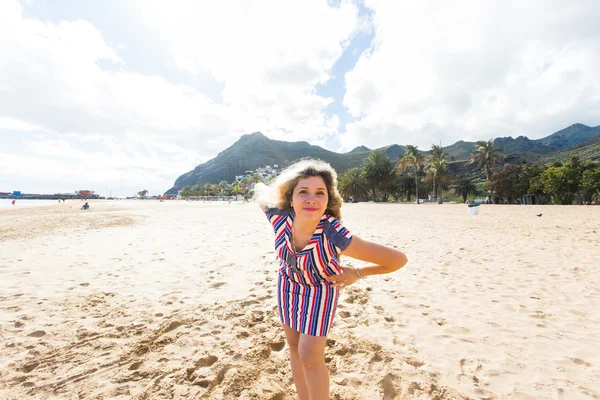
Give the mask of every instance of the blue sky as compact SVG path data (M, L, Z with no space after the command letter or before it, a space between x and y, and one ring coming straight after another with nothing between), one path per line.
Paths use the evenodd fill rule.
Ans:
M354 34L342 54L332 67L330 72L332 76L326 83L317 85L316 90L317 95L325 97L331 97L334 101L327 106L326 111L330 116L337 115L341 121L340 132L344 132L345 124L353 119L347 113L343 101L345 90L345 76L356 64L361 55L366 51L368 52L374 36L374 32L369 28L354 33ZM364 6L363 2L358 2L356 5L359 17L368 21L372 16L372 11Z
M48 0L6 0L0 3L0 191L69 192L84 188L125 196L146 188L153 194L165 192L179 175L212 158L245 134L259 131L276 140L303 141L342 153L361 145L373 148L394 144L413 144L427 150L433 142L449 146L458 140L476 140L502 136L543 137L576 122L594 126L600 124L600 3L595 1L559 2L466 1L457 4L440 1L400 2L377 0L230 1L224 2L141 0L108 1Z

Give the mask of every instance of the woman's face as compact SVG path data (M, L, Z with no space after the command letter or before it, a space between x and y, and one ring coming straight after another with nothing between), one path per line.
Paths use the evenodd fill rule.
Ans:
M307 219L320 219L327 209L328 199L328 194L325 182L321 176L301 178L293 190L291 204L296 216L300 216Z

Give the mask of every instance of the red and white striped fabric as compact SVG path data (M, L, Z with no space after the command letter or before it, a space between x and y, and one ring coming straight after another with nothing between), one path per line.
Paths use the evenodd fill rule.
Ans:
M295 215L291 209L266 208L265 212L274 229L275 235L275 250L280 263L278 278L278 304L280 319L282 323L301 333L314 336L326 336L332 324L335 314L340 290L323 278L340 273L338 254L348 246L351 240L352 234L333 217L327 214L323 215L311 239L305 248L298 252L294 251L291 242L291 229Z

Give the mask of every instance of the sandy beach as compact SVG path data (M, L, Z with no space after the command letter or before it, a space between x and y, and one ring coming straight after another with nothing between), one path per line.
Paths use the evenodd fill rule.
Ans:
M255 204L139 201L91 202L91 211L81 211L78 200L49 206L0 210L0 399L75 399L92 398L137 399L295 399L284 336L276 312L276 266L271 226ZM410 264L392 275L369 277L343 291L326 354L335 399L600 399L600 207L570 206L481 206L479 216L470 216L465 205L358 204L343 205L344 224L357 236L397 247L407 254ZM361 265L345 257L347 265Z

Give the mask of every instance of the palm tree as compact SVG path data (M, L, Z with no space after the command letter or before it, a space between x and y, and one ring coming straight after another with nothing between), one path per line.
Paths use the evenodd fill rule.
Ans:
M139 197L145 198L147 196L148 192L149 191L145 189L141 191L140 191L137 193Z
M203 186L199 184L197 184L193 186L192 189L193 196L202 196L203 194L202 195L203 190Z
M433 197L435 200L438 196L437 192L436 179L439 175L443 174L447 168L447 162L448 154L444 152L442 147L440 143L440 145L432 145L430 153L428 157L428 163L429 163L427 167L428 173L432 174L433 178L432 180L433 184Z
M446 158L448 157L448 154L444 153L443 148L440 142L440 145L436 145L432 144L431 149L429 156L431 159Z
M398 167L399 172L412 168L414 172L415 179L416 193L417 204L419 204L418 187L418 173L421 168L422 163L424 158L421 152L419 151L417 146L407 145L405 149L405 153L400 160Z
M235 182L232 189L231 194L231 195L235 196L244 194L239 182Z
M366 197L368 192L364 175L362 170L358 168L353 168L340 175L338 187L339 191L343 198L349 198L355 201L359 197Z
M215 184L207 183L202 186L202 196L216 196L217 194L217 188Z
M248 180L249 183L256 183L263 182L263 177L256 172L252 172L252 173L249 179Z
M222 195L229 187L229 183L227 181L223 180L222 181L221 180L217 186L217 188L218 192Z
M406 194L406 202L410 202L413 192L415 192L415 182L412 176L406 175L400 175L397 180L396 188L397 188L396 194L399 199Z
M501 158L497 153L503 152L503 147L494 148L493 143L493 139L487 141L478 141L475 143L476 149L471 153L470 162L473 163L477 162L480 166L483 164L486 181L489 183L492 174L492 170L496 162L501 160ZM495 199L492 193L492 202L495 203Z
M468 196L475 195L479 192L475 183L472 178L464 177L459 177L453 187L455 194L463 196L463 202L466 202Z
M375 201L377 201L377 192L379 192L384 201L387 201L390 186L396 175L397 168L394 162L381 151L374 151L366 159L363 169L367 185L371 190Z
M193 195L193 191L191 186L184 186L181 190L181 196L184 197L189 197Z
M439 158L431 161L427 167L427 171L431 178L430 180L433 182L434 198L437 199L439 204L442 204L442 197L441 193L443 184L447 183L453 180L452 174L450 175L447 167L447 163L445 158Z

